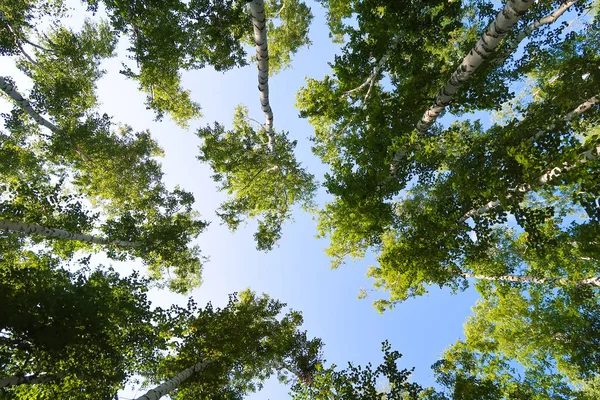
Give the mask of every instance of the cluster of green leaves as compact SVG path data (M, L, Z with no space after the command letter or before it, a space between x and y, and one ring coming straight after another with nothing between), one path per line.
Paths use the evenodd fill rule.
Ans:
M2 390L2 396L7 399L34 398L97 399L114 397L130 377L148 363L156 362L157 349L164 348L164 341L153 323L154 314L146 297L148 280L139 278L136 274L123 278L110 269L92 269L87 266L89 259L82 260L79 271L73 272L60 268L60 260L47 253L23 252L3 246L0 273L2 334L0 338L0 364L6 376L26 376L57 375L61 378L42 385L22 385Z
M218 214L231 230L237 229L246 217L258 219L258 229L255 235L258 250L270 250L280 238L283 223L290 218L295 204L300 203L307 210L312 204L312 198L316 188L313 176L305 171L296 160L293 152L296 142L288 139L286 133L282 132L274 134L274 146L272 152L267 146L268 139L263 129L256 130L250 124L247 109L238 106L234 117L232 130L227 130L220 124L199 129L197 133L203 141L200 147L201 154L197 157L201 161L208 162L214 172L213 179L220 184L219 189L233 196L222 204Z
M384 342L381 347L384 354L384 362L373 370L370 362L366 367L356 366L349 362L347 369L337 370L335 365L325 368L320 364L310 382L298 382L292 387L291 398L297 400L307 399L323 400L330 399L357 400L418 399L423 390L420 385L410 382L409 378L412 371L405 369L399 370L397 362L401 357L400 352L392 351L389 342ZM381 379L384 379L388 389L380 389Z
M228 304L223 308L215 308L209 303L205 308L199 309L191 300L186 310L173 308L177 317L170 322L178 339L171 343L172 349L150 373L152 382L159 383L201 360L211 360L210 364L199 374L192 376L181 384L171 395L173 399L202 398L208 397L215 398L242 399L245 394L261 389L263 381L276 372L281 372L288 367L292 373L308 377L314 373L314 366L320 364L320 349L322 344L319 339L308 339L306 333L298 330L303 318L299 312L291 311L280 317L281 312L286 305L265 295L259 296L247 290L238 294L231 295Z

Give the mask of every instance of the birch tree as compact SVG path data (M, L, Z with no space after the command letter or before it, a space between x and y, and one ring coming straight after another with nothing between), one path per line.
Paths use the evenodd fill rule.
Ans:
M539 30L532 27L544 17L569 8L579 15L592 5L585 2L561 6L546 4L531 8L498 48L499 55L506 54L525 31L529 41L520 60L507 59L504 65L486 61L449 106L448 113L493 109L509 103L513 112L495 125L469 120L438 125L424 135L414 135L419 97L435 93L432 83L439 80L439 70L452 71L472 46L497 14L492 7L463 7L470 24L440 24L446 14L463 21L452 4L440 5L430 17L438 17L436 29L446 29L446 36L460 38L452 49L441 36L434 47L411 47L412 22L419 27L422 39L432 23L431 35L438 34L431 21L410 14L410 6L403 6L403 27L390 30L397 9L392 5L356 1L343 6L330 1L348 41L332 67L332 76L309 80L298 96L299 111L315 128L313 151L332 168L324 184L334 198L319 211L319 234L331 240L327 251L336 267L348 257L361 258L371 249L378 259L369 273L375 280L375 287L391 293L389 300L375 303L380 310L407 298L421 295L437 285L460 291L468 285L465 275L492 281L519 281L546 287L586 287L594 291L596 253L590 253L597 233L597 187L595 183L598 109L594 99L598 88L597 53L597 17L593 17L567 35L559 17ZM524 241L529 252L560 251L587 252L568 262L569 268L542 273L535 258L509 252L498 256L498 226L512 226L514 219L524 233L518 240ZM358 88L365 89L374 69L389 77L387 84L375 84L364 106ZM511 81L523 83L525 78L533 88L516 98L508 90ZM357 26L344 26L343 17L354 12L360 15ZM398 37L398 50L387 58L384 45ZM499 204L486 210L490 214L472 213L497 199ZM575 271L590 262L592 266L583 275ZM390 163L395 171L392 180L389 174ZM420 59L433 60L429 63L414 63ZM458 57L454 68L449 60ZM382 47L376 54L374 43ZM416 81L428 75L429 81ZM379 60L387 64L379 69ZM575 215L583 217L571 223ZM488 269L494 259L495 267Z
M189 2L172 0L158 4L151 1L107 1L88 0L89 8L96 11L103 2L113 26L117 31L127 36L131 45L129 51L136 64L127 66L123 71L126 76L137 81L141 90L148 94L146 105L155 111L159 119L167 113L180 125L186 126L189 121L200 116L200 106L192 99L192 94L181 86L181 72L199 69L209 65L219 71L225 71L248 63L243 45L253 43L252 23L246 0L232 2L224 1L205 2L196 0ZM304 3L297 0L282 1L268 1L264 9L267 13L267 26L273 33L271 40L273 71L289 66L292 54L309 43L308 30L312 17L310 10ZM262 0L255 4L262 9Z
M245 394L260 390L262 382L282 368L282 364L295 365L303 356L293 349L300 345L321 349L320 339L309 339L298 330L299 326L302 322L302 315L294 310L280 316L284 304L270 298L266 295L259 296L247 290L239 294L230 296L229 303L223 308L214 308L210 303L202 309L198 309L192 302L186 310L177 311L175 328L182 340L172 343L173 349L172 353L165 356L152 374L151 382L157 383L172 377L178 377L177 386L173 385L174 381L163 382L173 388L169 395L174 399L211 396L220 396L232 399L242 399ZM320 351L311 354L311 364L319 361ZM194 367L200 365L202 371L193 372ZM184 376L189 376L184 380L179 378Z
M62 245L55 240L49 245L68 259L73 252L83 248L82 243L104 244L110 258L122 260L139 256L148 267L153 277L160 280L171 268L175 274L167 281L173 290L184 292L200 284L202 260L197 247L189 244L207 225L192 208L194 200L192 195L179 188L169 190L163 185L161 167L155 158L163 153L149 132L135 132L128 126L116 127L109 116L97 114L96 81L104 74L99 67L101 60L113 55L116 38L107 22L96 24L87 21L79 33L57 25L38 37L30 57L24 57L22 47L15 53L21 55L18 65L34 83L29 96L22 95L9 78L1 80L3 90L17 106L4 119L7 133L3 135L2 150L6 155L7 168L2 171L3 221L11 233L27 230L28 234L53 231L63 237L78 238L78 244ZM87 208L88 203L100 213L93 217ZM12 8L4 11L6 19L12 18ZM22 183L33 178L30 171L37 171L31 184ZM9 20L14 32L18 31L15 21ZM53 188L45 182L61 182ZM41 197L52 195L50 201ZM81 236L90 233L98 237ZM121 248L113 247L120 242Z

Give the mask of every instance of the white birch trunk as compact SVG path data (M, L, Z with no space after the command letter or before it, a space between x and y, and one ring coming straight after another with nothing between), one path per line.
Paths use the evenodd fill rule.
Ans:
M0 379L0 388L8 387L26 384L44 384L54 380L57 380L63 378L68 374L65 373L61 373L57 374L46 374L39 376L13 376Z
M25 99L21 94L16 91L12 85L1 76L0 77L0 89L6 94L38 124L44 126L52 131L53 133L60 134L62 133L58 127L47 120L34 110L28 100Z
M43 117L33 109L29 101L22 96L19 92L17 92L13 86L0 75L0 90L6 94L38 124L47 128L54 133L60 135L65 134L58 127ZM83 152L77 148L77 145L70 140L75 149L75 152L85 161L91 161L89 157Z
M542 26L552 24L566 12L573 5L579 1L577 0L571 0L563 4L550 14L531 24L510 43L508 49L494 62L497 64L503 64L506 60L518 47L520 43L536 29Z
M542 185L548 182L563 173L597 157L599 149L596 149L596 155L593 154L593 150L589 150L581 154L579 162L571 165L565 164L561 167L557 167L550 170L545 173L538 179L537 184ZM590 109L595 105L600 104L600 96L594 96L587 100L565 116L563 120L568 123L575 117ZM461 223L474 216L479 216L484 214L501 205L500 199L494 201L490 201L478 209L473 209L464 214L459 221ZM532 189L531 185L525 184L512 190L513 192L526 193ZM547 130L539 130L530 140L534 141L545 134ZM514 194L508 194L505 199L510 199ZM551 125L548 130L553 129L556 125Z
M249 2L253 25L254 33L254 38L256 46L258 69L258 86L260 97L261 108L265 115L266 119L265 128L268 139L268 149L272 154L274 151L274 139L272 131L273 121L273 113L269 101L269 88L268 84L269 72L269 60L266 21L266 17L264 9L264 4L263 0L253 0Z
M488 26L484 34L464 59L461 64L455 71L445 85L439 92L436 98L435 104L426 111L417 125L417 130L421 133L425 133L431 126L450 102L459 89L473 74L482 63L495 50L499 43L533 4L534 0L509 0L503 9L497 16L493 22Z
M175 389L183 382L189 378L194 374L203 370L212 360L203 361L195 365L184 370L171 379L151 390L142 396L133 400L157 400L166 395Z
M462 273L463 277L483 280L513 282L518 283L540 284L563 285L573 284L576 286L587 286L600 287L600 277L592 277L573 282L571 282L566 278L540 278L524 275L511 275L493 276L481 275L466 273Z
M54 228L50 228L35 224L30 223L7 221L9 220L0 220L0 231L8 231L24 233L28 235L32 235L35 234L51 238L57 238L104 245L111 244L123 247L137 247L141 245L140 243L123 241L113 241L103 238L90 235L73 233L68 231Z

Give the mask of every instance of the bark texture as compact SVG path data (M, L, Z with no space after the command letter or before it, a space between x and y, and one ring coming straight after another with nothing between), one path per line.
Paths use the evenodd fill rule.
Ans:
M104 245L111 244L123 247L136 247L141 245L140 243L123 241L113 241L103 238L90 235L73 233L68 231L54 228L50 228L35 224L20 222L16 222L5 220L0 220L0 230L24 233L28 235L31 235L35 234L51 238L57 238Z
M254 38L256 47L258 68L258 86L260 97L261 108L265 115L266 119L265 128L268 139L268 148L271 153L274 151L274 139L272 131L273 121L273 113L269 101L269 88L268 84L269 72L269 60L266 21L266 17L264 9L264 4L263 0L253 0L249 2L253 25L254 33Z
M61 373L57 374L46 374L38 376L13 376L0 379L0 388L8 387L26 384L42 384L50 382L54 380L60 379L66 376L66 373Z
M534 0L509 0L503 9L497 16L493 22L488 26L484 34L475 45L439 92L435 100L435 104L426 111L417 125L417 130L421 133L426 132L436 120L449 103L460 88L473 74L482 63L495 50L499 43L533 4Z
M520 283L539 284L562 285L589 286L596 287L600 287L600 277L592 277L573 282L571 282L566 278L540 278L524 275L513 275L491 276L481 275L466 273L462 273L462 276L466 278L471 278L485 280L511 282Z
M209 360L200 362L195 365L184 370L171 379L151 390L142 396L133 400L157 400L169 393L175 389L183 382L189 378L194 374L203 370L211 361Z
M600 153L600 148L593 150L588 150L580 154L579 162L572 164L565 163L560 167L555 167L547 171L538 178L536 185L543 185L562 174L586 162L597 158ZM579 115L600 103L600 96L595 96L587 100L565 116L563 120L568 123L575 117ZM461 223L465 221L470 217L483 215L501 205L501 200L490 201L479 208L468 211L459 221ZM533 187L528 184L524 184L514 189L504 198L509 199L518 193L528 193ZM545 134L548 130L539 130L530 140L534 141ZM550 125L549 130L553 129L556 125Z

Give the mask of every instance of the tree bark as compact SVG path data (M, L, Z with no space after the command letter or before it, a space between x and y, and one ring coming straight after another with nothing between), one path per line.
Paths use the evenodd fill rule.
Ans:
M44 126L57 135L64 135L63 131L55 125L43 117L37 112L33 108L28 100L26 99L18 92L15 89L4 77L0 76L0 90L6 94L38 124ZM82 151L77 148L77 145L70 140L75 149L75 152L85 161L90 161L90 158Z
M9 82L4 79L4 77L0 76L0 89L5 93L38 124L44 126L52 131L53 133L60 134L62 133L58 127L47 120L34 110L28 100L27 100L19 93L15 89Z
M524 275L513 275L491 276L481 275L466 273L462 273L463 277L483 280L498 281L521 283L539 284L566 285L573 284L576 286L587 286L600 287L600 277L592 277L583 279L572 283L566 278L540 278Z
M152 389L142 396L133 400L158 400L163 396L169 393L175 389L183 382L189 378L194 374L203 370L213 360L209 360L200 362L195 365L184 370L171 379L167 381L153 389Z
M56 380L63 378L68 374L64 373L60 373L58 374L46 374L38 376L34 375L30 376L13 376L0 379L0 388L8 387L26 384L42 384L47 383L51 381Z
M445 85L439 92L436 98L435 104L426 111L417 125L418 132L424 133L429 129L452 99L462 85L467 82L476 70L483 62L493 52L500 42L518 21L527 11L533 4L534 0L509 0L503 9L497 16L493 22L489 25L484 34L464 59L461 64L455 71Z
M137 247L141 245L140 243L123 241L113 241L103 238L90 235L73 233L68 231L54 228L50 228L35 224L30 223L7 221L9 220L0 220L0 230L24 233L28 235L32 235L35 234L51 238L57 238L104 245L111 244L123 247Z
M575 164L565 164L561 167L556 167L549 170L542 175L537 181L537 185L543 185L561 174L582 164L598 157L600 151L600 147L594 156L593 150L589 150L581 154L579 162ZM581 114L591 108L595 105L600 104L600 96L595 96L587 100L565 116L563 120L568 123L576 116ZM494 201L490 201L477 209L473 209L464 214L459 221L461 223L474 216L479 216L484 214L501 205L500 199ZM532 190L532 186L528 184L525 184L511 190L514 192L509 194L504 198L509 199L516 193L526 193ZM540 130L530 140L534 141L547 132L547 130ZM556 125L550 125L549 130L553 129Z
M266 119L265 128L268 139L268 149L272 154L274 151L274 139L272 131L273 121L273 113L269 101L269 88L268 84L269 72L269 68L268 59L269 61L266 21L266 17L264 9L264 4L263 0L253 0L249 2L253 25L257 56L258 68L258 86L260 97L261 108L265 115Z
M494 62L500 65L504 63L509 56L514 52L522 41L536 29L542 26L552 24L566 12L573 5L579 1L577 0L571 0L563 4L550 14L531 24L510 43L508 49L499 57Z

